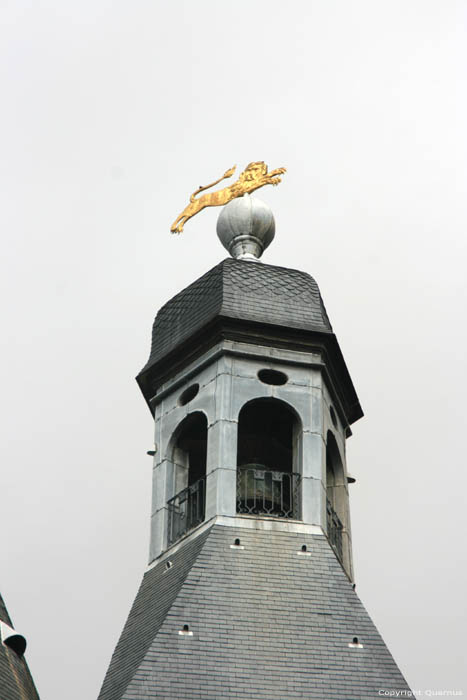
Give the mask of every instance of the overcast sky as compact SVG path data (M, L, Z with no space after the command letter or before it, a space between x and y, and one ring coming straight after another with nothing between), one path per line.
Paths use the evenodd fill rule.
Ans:
M258 0L216 1L4 0L0 1L2 255L0 276L2 315L1 408L1 589L15 625L28 639L27 659L43 700L95 700L147 562L151 482L152 418L133 378L149 357L151 323L159 306L226 256L214 233L218 210L206 210L187 224L183 237L170 236L169 227L197 186L214 180L230 167L264 159L271 168L288 167L281 186L257 193L273 207L277 237L262 260L307 271L317 280L365 414L348 443L348 468L358 481L350 488L357 591L413 689L467 689L465 658L466 592L466 364L467 2L451 0Z

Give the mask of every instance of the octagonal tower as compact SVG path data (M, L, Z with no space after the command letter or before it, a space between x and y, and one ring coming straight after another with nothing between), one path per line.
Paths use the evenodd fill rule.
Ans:
M159 312L154 323L150 360L137 379L155 418L154 484L150 558L151 562L191 528L218 516L238 527L252 527L258 518L276 528L282 523L298 532L315 532L314 527L327 534L348 575L352 580L352 563L345 444L352 423L363 414L315 280L301 271L228 258L168 302ZM180 443L198 414L198 440L205 443L202 459ZM291 423L282 433L273 426Z

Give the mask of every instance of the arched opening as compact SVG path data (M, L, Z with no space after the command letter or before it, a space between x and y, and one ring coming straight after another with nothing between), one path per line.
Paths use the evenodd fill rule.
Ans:
M291 408L281 401L271 398L262 398L249 401L240 411L238 425L237 471L237 512L256 515L260 514L288 518L299 518L300 445L301 433L301 423Z
M205 477L206 473L207 439L207 418L202 412L194 412L186 417L177 429L173 453L173 461L176 467L175 486L176 492L182 488L193 484L201 478Z
M326 444L326 484L327 506L327 525L328 537L340 559L343 560L343 551L342 534L346 521L346 504L347 492L345 486L345 477L344 470L338 446L335 438L332 432L328 430Z
M168 502L168 512L169 522L168 535L169 545L204 521L205 507L205 488L207 445L207 418L202 412L195 412L186 417L176 430L173 441L173 452L172 456L174 495Z

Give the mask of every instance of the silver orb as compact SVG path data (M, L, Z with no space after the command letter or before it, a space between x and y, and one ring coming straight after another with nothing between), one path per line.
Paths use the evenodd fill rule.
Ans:
M222 244L234 258L247 260L258 261L264 251L271 243L275 234L275 221L270 207L260 200L247 194L233 200L223 207L217 222L217 234Z

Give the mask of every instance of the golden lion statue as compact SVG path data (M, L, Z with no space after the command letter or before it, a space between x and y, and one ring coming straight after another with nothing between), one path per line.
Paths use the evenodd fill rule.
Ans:
M236 165L226 171L222 177L207 186L200 186L190 197L190 203L177 218L171 226L171 233L181 233L186 222L192 217L206 207L225 205L233 199L246 193L250 193L265 185L278 185L281 181L280 175L286 172L286 168L278 168L268 173L268 166L262 161L250 163L240 175L237 181L229 186L214 192L209 193L197 198L196 197L199 193L212 187L224 179L232 176L235 171Z

